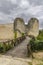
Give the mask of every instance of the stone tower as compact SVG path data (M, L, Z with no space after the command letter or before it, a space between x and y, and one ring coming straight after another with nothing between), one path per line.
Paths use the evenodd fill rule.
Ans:
M16 18L14 21L14 31L17 31L17 37L21 37L21 33L25 33L25 27L24 20L21 18Z
M37 37L39 33L39 23L38 19L34 18L31 18L29 21L27 26L26 27L27 31L26 29L28 35L31 35Z

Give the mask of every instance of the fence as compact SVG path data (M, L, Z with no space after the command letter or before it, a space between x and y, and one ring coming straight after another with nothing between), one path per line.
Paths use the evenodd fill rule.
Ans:
M24 36L22 37L20 37L15 39L9 40L11 39L7 40L1 40L0 43L0 52L5 52L14 47L15 46L16 46L23 41L26 37Z

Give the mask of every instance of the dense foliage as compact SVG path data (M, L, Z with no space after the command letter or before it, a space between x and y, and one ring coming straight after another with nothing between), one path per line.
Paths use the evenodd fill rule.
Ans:
M42 30L38 32L40 33L39 34L37 38L32 38L30 41L31 49L32 51L39 50L43 50L43 30Z
M31 39L30 42L32 52L33 51L35 51L38 50L36 51L43 50L43 42L39 40L35 40Z
M10 44L6 45L8 44L4 44L0 43L0 53L2 53L7 51L13 47L13 43L12 45Z

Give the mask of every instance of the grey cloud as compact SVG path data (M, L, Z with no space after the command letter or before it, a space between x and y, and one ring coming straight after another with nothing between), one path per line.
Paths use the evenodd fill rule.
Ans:
M0 18L0 23L9 23L12 22L16 17L22 17L25 20L25 22L28 22L28 21L31 17L37 17L39 19L40 22L40 28L43 28L43 25L42 24L43 22L40 21L43 21L43 0L0 0L0 3L1 5L0 5L0 13L2 13L2 14L0 14L0 17L2 17ZM15 2L16 1L16 2ZM2 19L1 19L2 18ZM39 18L40 18L40 19Z
M39 5L43 5L43 0L29 0L30 4Z
M12 9L17 8L18 5L17 4L13 4L9 1L5 0L0 0L1 6L0 7L0 11L6 14L10 14L11 13L10 10L14 10Z

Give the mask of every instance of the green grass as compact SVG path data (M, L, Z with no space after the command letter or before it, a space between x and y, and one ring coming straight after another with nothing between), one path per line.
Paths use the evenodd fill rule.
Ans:
M14 35L14 39L18 38L17 37L17 32L15 30Z
M32 65L32 62L28 62L28 65Z
M39 63L41 64L36 64L39 65L43 65L43 63Z
M39 34L37 38L38 40L43 41L43 30L41 30L40 29Z

